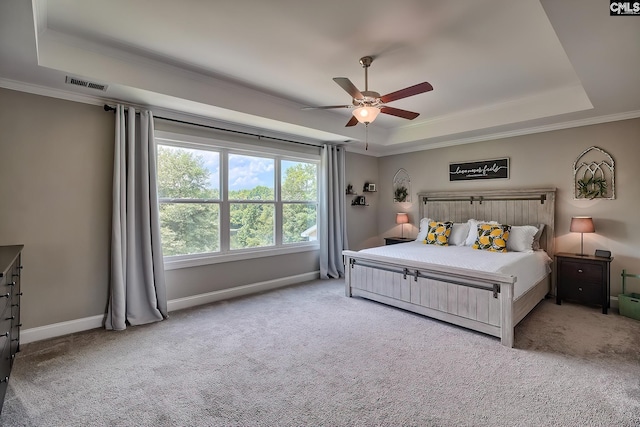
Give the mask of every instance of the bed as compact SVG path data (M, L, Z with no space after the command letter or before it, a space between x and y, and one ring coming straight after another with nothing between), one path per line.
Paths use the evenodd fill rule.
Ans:
M440 247L413 242L358 251L344 250L346 296L362 297L498 337L503 345L513 348L515 327L552 289L551 259L554 253L554 233L555 189L531 189L442 192L418 192L418 222L423 218L464 223L471 219L490 221L516 226L535 225L542 229L542 234L538 236L540 250L523 253L490 253L460 246ZM536 258L545 266L543 271L528 272L520 269L522 264L533 263ZM426 251L437 253L436 259L425 259L415 254ZM438 249L445 249L453 254L447 255ZM477 259L472 259L473 252L481 256Z

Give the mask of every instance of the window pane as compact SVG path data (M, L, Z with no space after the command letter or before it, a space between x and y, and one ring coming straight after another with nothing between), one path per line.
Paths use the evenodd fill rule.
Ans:
M283 206L283 243L291 243L311 241L317 240L317 208L315 204L291 204L285 203Z
M274 187L275 179L275 159L234 154L229 154L228 169L229 169L228 176L229 200L265 200L272 201L275 197Z
M164 256L181 255L215 252L220 251L219 232L219 205L215 203L161 203L159 207L162 245Z
M295 161L283 160L281 164L282 169L281 178L282 201L317 201L317 165L313 163L299 162Z
M240 249L254 247L273 246L275 243L274 235L275 213L275 208L274 204L251 203L232 203L230 206L230 249Z
M191 199L196 198L219 199L220 195L220 156L218 152L169 146L158 145L158 194L160 198L184 198Z

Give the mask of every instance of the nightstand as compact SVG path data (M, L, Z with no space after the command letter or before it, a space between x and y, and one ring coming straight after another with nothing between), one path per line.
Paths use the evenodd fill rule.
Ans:
M556 270L556 301L559 306L563 300L573 301L589 305L598 305L602 307L602 313L606 315L610 304L610 264L613 258L604 258L587 255L583 256L570 253L559 253L555 255Z
M385 245L390 245L409 242L416 240L412 238L396 237L385 237Z

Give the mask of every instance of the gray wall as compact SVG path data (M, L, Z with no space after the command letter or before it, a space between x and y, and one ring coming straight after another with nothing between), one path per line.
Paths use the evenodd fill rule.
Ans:
M0 199L3 203L0 213L0 245L25 244L24 255L22 322L25 329L103 314L106 310L108 294L112 172L114 132L114 117L100 107L8 90L0 88L0 157L4 166L0 169ZM173 299L284 277L318 271L319 267L317 250L301 253L167 271L168 298Z
M0 89L0 157L2 164L0 171L0 245L24 243L21 318L24 329L101 314L105 312L108 294L111 191L114 134L113 115L107 114L99 107L18 92Z
M0 158L4 164L0 171L0 245L24 243L24 295L22 308L24 328L30 328L102 314L105 310L108 297L113 118L99 107L7 90L0 89ZM398 236L401 230L395 223L395 212L408 211L412 222L416 224L417 204L393 204L392 177L399 168L405 168L411 176L412 194L425 190L449 190L473 188L557 187L556 247L558 251L579 252L579 235L568 232L571 215L591 215L595 218L596 234L585 235L585 252L593 253L595 248L610 249L615 257L612 267L612 295L620 292L620 272L623 267L640 275L640 230L637 218L640 207L640 193L636 165L640 157L640 118L603 124L379 158L347 152L347 180L359 194L365 181L377 184L378 192L366 194L369 207L350 206L351 197L346 196L349 247L356 250L381 244L384 236ZM317 251L167 271L168 297L174 299L318 270ZM608 151L616 161L616 200L574 201L571 194L572 163L582 151L593 144ZM504 157L511 158L511 179L486 182L448 182L448 162Z
M620 273L623 268L640 275L640 230L638 216L640 209L640 182L637 165L640 160L640 119L634 119L471 144L379 158L379 189L378 231L382 236L397 235L393 222L400 205L392 202L391 182L394 174L400 168L406 169L411 177L413 197L418 191L435 190L464 190L468 189L557 187L556 218L556 252L580 252L580 235L568 232L571 216L584 215L594 217L596 233L584 235L585 253L593 254L596 248L611 250L615 259L612 264L612 296L620 293L621 284ZM573 163L582 152L592 146L597 146L607 151L615 161L616 200L574 200L572 191ZM510 157L510 180L466 181L448 182L448 166L450 162L470 161L504 157ZM417 235L418 206L415 202L405 206L413 223L412 236Z
M355 196L346 195L346 208L348 243L348 249L356 250L379 245L383 243L378 231L378 214L381 190L375 193L363 193L363 186L365 182L378 184L378 159L370 156L346 152L346 168L345 177L347 184L353 185L353 191L360 195L364 195L369 206L352 206L351 203Z

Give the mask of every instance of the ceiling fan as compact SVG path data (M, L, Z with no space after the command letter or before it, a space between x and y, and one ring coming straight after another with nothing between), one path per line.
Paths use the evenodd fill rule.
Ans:
M311 107L306 107L302 109L321 109L354 108L353 116L346 125L346 127L354 126L359 122L367 125L375 120L379 112L407 119L412 120L420 115L417 113L384 105L390 102L433 90L432 85L427 82L420 83L382 96L377 92L368 90L368 69L374 58L370 56L366 56L361 58L359 62L365 70L365 90L361 92L348 78L342 77L332 78L336 83L352 96L353 100L351 105L342 105Z

